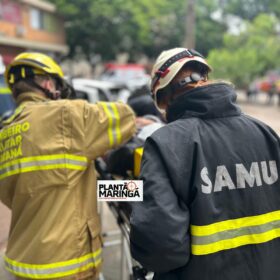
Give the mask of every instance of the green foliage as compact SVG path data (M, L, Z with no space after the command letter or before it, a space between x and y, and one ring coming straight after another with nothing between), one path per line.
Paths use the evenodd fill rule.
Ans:
M247 29L238 35L232 35L226 34L224 37L224 47L219 49L215 49L210 52L208 59L209 63L213 66L214 69L213 78L219 78L229 79L240 87L245 87L256 77L264 74L268 70L279 68L280 62L280 39L276 29L277 27L277 18L271 15L261 14L251 23L247 22Z
M226 31L226 26L224 23L218 22L212 19L211 15L219 8L218 2L214 0L197 0L196 11L196 45L197 45L196 49L204 55L207 56L209 51L212 49L222 45L223 41L223 35Z
M65 18L68 44L70 45L70 56L74 56L80 51L89 58L94 54L100 54L104 60L114 59L117 53L128 52L133 60L143 53L151 57L156 57L162 50L182 45L185 34L185 24L186 6L187 2L184 0L113 0L81 0L77 1L71 0L49 0L56 4L59 11ZM209 50L222 42L222 35L225 30L223 25L212 20L210 16L212 11L217 8L217 3L209 0L198 0L205 3L198 3L196 11L197 15L197 22L196 35L199 49L202 53L207 54Z
M124 52L130 53L130 60L136 60L142 53L154 59L162 50L182 45L185 40L186 28L187 0L78 0L50 0L57 5L59 11L65 18L67 37L71 58L82 52L89 60L95 55L100 55L104 61L115 59L117 54ZM279 68L280 62L279 26L280 6L275 0L196 0L195 12L196 16L196 49L205 55L209 55L209 61L214 67L213 77L229 79L238 85L244 87L248 85L252 79L263 74L270 69ZM228 34L225 20L227 14L234 14L246 20L246 29L237 35ZM222 20L217 21L212 18L212 14L218 10L223 14Z
M74 56L79 49L88 57L96 53L101 55L105 59L114 59L115 55L121 52L129 52L133 58L142 53L145 53L150 56L155 56L163 49L180 44L181 36L183 31L184 1L180 0L173 1L165 0L113 0L84 0L80 1L68 0L52 0L57 6L59 11L64 17L66 22L68 42L70 46L70 56Z
M225 14L229 13L232 14L236 15L244 19L251 20L252 20L260 14L262 13L273 14L279 17L280 15L280 5L278 0L220 0L222 8L223 8Z

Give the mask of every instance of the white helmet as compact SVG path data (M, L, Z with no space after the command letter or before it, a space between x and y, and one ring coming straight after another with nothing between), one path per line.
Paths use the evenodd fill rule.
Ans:
M183 66L187 63L191 61L196 61L203 64L207 67L209 72L212 70L203 56L195 50L183 48L172 48L174 49L167 50L162 52L157 59L153 67L151 75L152 82L151 83L151 92L156 99L157 91L167 86L173 79Z

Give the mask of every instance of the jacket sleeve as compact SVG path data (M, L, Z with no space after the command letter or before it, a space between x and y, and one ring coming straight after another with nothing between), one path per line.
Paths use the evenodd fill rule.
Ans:
M95 159L97 157L102 155L110 149L115 148L128 141L134 134L136 130L134 113L133 112L128 105L118 102L99 102L96 104L92 104L86 103L84 111L85 133L85 142L86 152L91 159Z
M188 261L190 253L189 220L189 212L185 204L181 203L172 186L168 172L159 148L156 143L152 138L148 138L145 144L141 170L141 179L143 179L144 191L144 198L143 202L133 203L133 210L131 218L131 231L130 235L131 249L132 256L143 265L147 269L159 273L163 273L184 266Z

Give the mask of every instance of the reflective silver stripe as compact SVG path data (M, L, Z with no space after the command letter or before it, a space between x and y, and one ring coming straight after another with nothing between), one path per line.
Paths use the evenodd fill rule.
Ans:
M64 164L69 165L69 164L73 165L82 166L86 166L87 164L86 162L74 160L66 159L58 159L54 160L43 160L39 161L23 162L19 162L15 164L1 169L0 167L0 175L1 175L8 172L13 171L17 169L21 169L23 168L37 166L43 166L57 164Z
M102 259L101 254L101 249L100 249L94 253L90 254L83 257L64 262L57 263L44 265L35 265L16 262L6 257L5 258L5 265L7 269L14 274L25 277L29 277L35 279L54 278L61 277L74 274L78 272L84 271L92 267L96 267L100 264Z
M112 147L116 145L121 143L121 138L120 121L120 117L116 104L112 103L104 102L99 102L99 103L103 108L108 118L108 135L110 147Z
M110 112L110 113L112 120L112 129L113 141L113 145L117 143L117 134L116 129L117 119L113 110L112 106L113 105L109 103L107 107Z
M42 170L46 170L63 168L75 170L82 170L86 169L87 165L87 158L82 156L78 156L69 154L56 154L54 155L48 155L28 157L21 158L9 161L1 165L0 166L0 180L6 177L12 176L13 175L22 173Z
M221 221L212 224L197 226L199 225L191 225L191 246L192 254L197 255L205 255L215 253L224 250L234 249L241 246L264 243L280 237L280 210L275 211L262 214Z
M246 235L258 234L266 232L272 230L276 228L280 228L280 221L276 220L269 223L256 226L245 227L232 230L229 230L220 232L206 236L192 236L192 244L195 245L204 245L223 240L230 239L241 236Z
M91 263L98 263L99 260L101 260L101 256L99 256L95 258L93 257L81 263L78 263L70 265L63 267L58 267L46 269L33 268L35 269L14 266L5 260L5 264L7 268L18 274L23 274L32 276L36 277L36 275L41 276L52 276L52 274L55 278L57 276L53 274L64 273L62 272L72 271L80 267L86 266L87 265Z

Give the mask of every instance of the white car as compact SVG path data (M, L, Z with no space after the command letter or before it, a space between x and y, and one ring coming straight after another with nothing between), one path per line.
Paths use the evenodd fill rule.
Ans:
M150 76L146 74L146 70L145 69L142 65L136 64L108 64L107 63L105 72L99 77L103 81L108 81L116 83L125 85L129 90L136 90L136 89L149 84L150 80Z
M77 97L88 100L90 103L94 103L98 101L119 101L126 102L131 93L130 91L123 86L110 82L96 80L90 79L75 78L70 81L77 94Z

